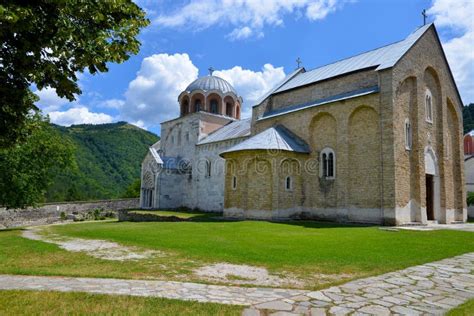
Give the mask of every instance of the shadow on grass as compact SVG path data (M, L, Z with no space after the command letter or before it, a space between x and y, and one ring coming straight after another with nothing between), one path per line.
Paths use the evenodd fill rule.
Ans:
M19 231L23 231L26 229L22 227L10 227L12 228L8 228L0 229L0 233L4 232Z

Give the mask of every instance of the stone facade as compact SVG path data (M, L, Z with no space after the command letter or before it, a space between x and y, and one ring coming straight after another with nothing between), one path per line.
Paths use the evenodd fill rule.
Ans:
M397 225L412 223L425 223L429 220L448 223L466 220L466 209L463 166L462 133L462 104L434 27L430 26L393 67L379 70L365 69L271 95L253 109L252 136L278 124L285 126L310 146L310 154L298 154L286 151L272 152L253 150L230 152L223 154L227 161L225 204L224 214L233 217L276 219L292 217ZM322 163L320 153L328 147L335 152L335 177L330 179L321 177ZM320 105L289 111L281 115L266 115L312 101L352 92L352 97L340 98ZM427 121L426 96L430 94L431 122ZM362 95L356 94L357 90L374 87L378 89ZM293 186L289 191L285 180L290 174Z

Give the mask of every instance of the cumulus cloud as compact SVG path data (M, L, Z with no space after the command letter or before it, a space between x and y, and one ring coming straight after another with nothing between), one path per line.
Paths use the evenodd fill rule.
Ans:
M59 125L68 126L78 124L97 124L110 123L113 121L113 117L104 113L98 113L90 112L89 109L83 106L71 108L65 111L53 111L49 113L50 118L52 122Z
M240 66L236 66L230 69L214 71L214 75L218 76L226 80L233 85L237 92L243 97L244 101L242 115L244 117L249 117L251 114L251 107L255 105L255 101L276 85L278 83L285 77L285 73L283 67L275 67L270 64L265 64L260 71L253 71L248 69L244 69Z
M125 94L125 100L111 99L103 102L102 106L118 109L120 113L120 119L125 120L143 128L155 126L164 121L175 118L179 115L179 107L177 99L180 93L193 81L198 78L198 69L187 54L155 54L144 59L135 79L131 81ZM270 64L265 64L260 71L254 71L237 66L229 69L217 70L213 73L231 83L244 100L242 112L243 117L250 115L252 106L257 99L285 77L284 67L275 67Z
M449 31L450 37L442 38L443 46L445 51L455 79L457 83L464 102L467 103L474 102L474 40L474 20L471 15L474 11L474 2L471 0L459 0L455 1L445 0L434 0L432 7L428 10L428 14L434 15L435 24L443 31Z
M59 109L63 106L70 103L69 99L59 97L56 92L57 91L53 88L48 87L41 90L37 90L33 92L41 99L35 104L44 112L48 113L52 111L55 111Z
M265 25L275 26L282 25L284 16L295 13L299 17L302 13L310 20L321 20L341 6L347 0L268 0L264 1L260 0L194 0L183 6L178 8L172 13L166 13L157 17L153 22L156 24L167 27L187 27L193 29L204 29L214 25L230 25L236 27L227 37L233 40L244 39L253 36L261 37L263 34L262 30Z
M131 81L125 94L125 99L121 104L121 100L109 100L109 104L121 107L121 115L123 119L133 122L139 126L145 126L156 125L161 122L178 116L179 112L177 101L179 93L185 89L187 85L198 77L198 69L192 62L187 54L156 54L145 58L142 62L141 67L135 79Z

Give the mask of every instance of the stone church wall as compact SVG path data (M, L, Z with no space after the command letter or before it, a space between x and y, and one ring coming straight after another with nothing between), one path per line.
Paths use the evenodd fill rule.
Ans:
M444 223L465 219L466 215L465 194L463 168L462 131L462 120L461 105L458 101L458 97L433 29L431 29L416 43L406 55L393 69L393 102L395 162L394 174L396 179L396 206L395 210L398 223L412 221L426 221L425 153L428 148L435 154L438 166L439 191L435 199L438 206L435 216L439 222ZM425 106L425 92L427 88L431 91L433 98L433 123L428 123L426 119ZM406 118L410 118L413 134L413 143L411 151L405 150L404 126Z

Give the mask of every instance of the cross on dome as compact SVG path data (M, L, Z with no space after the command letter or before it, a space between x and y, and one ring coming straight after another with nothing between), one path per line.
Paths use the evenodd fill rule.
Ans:
M214 71L215 71L213 67L211 66L212 67L208 68L210 76L212 76Z

